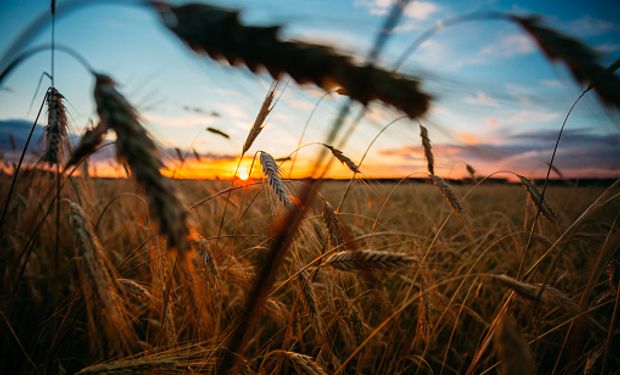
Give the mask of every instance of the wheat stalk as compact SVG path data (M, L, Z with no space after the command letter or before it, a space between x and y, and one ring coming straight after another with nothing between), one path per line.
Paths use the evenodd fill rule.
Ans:
M322 143L323 146L327 148L332 152L333 156L337 158L340 162L346 165L352 172L357 173L361 173L361 172L358 166L349 158L345 155L344 156L343 152L330 145L329 145Z
M574 313L578 313L579 309L577 303L571 298L556 288L546 285L522 282L505 275L495 275L493 277L523 297L530 300L537 301L539 297L541 302L547 305L557 307L561 307L570 312Z
M119 159L127 163L139 184L146 190L150 210L159 223L159 230L162 235L166 236L170 247L177 250L182 254L189 249L188 238L190 233L187 215L184 207L177 194L175 187L170 182L162 176L159 170L163 165L159 158L155 144L148 133L140 123L135 109L115 87L115 83L109 76L97 74L94 94L100 119L110 128L115 131L117 138L117 154Z
M434 175L434 158L431 144L430 139L428 135L428 130L424 126L420 124L420 134L424 153L427 160L427 164L428 170L431 175Z
M511 375L536 374L536 366L532 352L527 342L520 332L514 318L510 315L505 315L501 320L495 334L495 346L500 364L498 372L503 375Z
M269 184L272 190L279 201L285 206L289 206L291 203L287 193L287 190L282 179L280 175L279 168L271 155L261 150L260 155L260 161L262 168L263 172L267 178Z
M392 253L383 251L363 250L356 250L354 251L349 250L336 253L330 256L324 263L336 269L346 271L369 270L381 269L379 270L392 270L404 267L409 266L414 262L413 258L401 253Z
M546 201L542 199L542 194L534 184L528 179L523 176L519 176L520 180L522 184L527 190L528 194L532 201L538 208L542 214L546 217L552 222L557 221L557 215L550 205L548 205Z
M448 203L454 211L458 213L462 212L463 208L461 203L455 192L451 188L445 181L445 180L438 176L432 175L431 177L433 183L438 189Z
M340 87L353 99L365 105L374 100L379 100L402 111L412 118L422 116L430 106L430 96L420 91L420 82L415 79L409 79L369 65L357 66L349 56L343 55L328 47L294 41L283 41L278 37L279 27L246 26L240 23L239 12L202 4L191 4L176 6L160 1L151 1L158 11L165 25L191 48L198 53L205 53L216 60L224 59L232 65L244 64L253 72L257 72L260 67L265 67L272 77L278 79L286 73L299 84L312 83L326 90L331 90Z
M299 373L309 375L327 375L327 373L319 363L312 357L307 355L289 351L281 350L277 350L270 353L271 354L282 354L289 358L292 362Z

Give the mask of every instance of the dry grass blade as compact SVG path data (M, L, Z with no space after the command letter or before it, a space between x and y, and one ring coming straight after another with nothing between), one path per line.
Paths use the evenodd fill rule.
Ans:
M441 177L433 175L432 178L433 183L438 189L453 210L457 212L457 213L461 213L463 209L460 200L452 189Z
M45 130L45 142L46 146L43 156L41 160L51 165L59 165L63 157L68 146L67 132L68 124L66 109L63 102L64 97L55 87L49 87L47 96L48 116L48 123Z
M79 143L73 150L66 166L76 165L81 160L96 151L97 147L102 143L104 137L107 132L108 128L103 122L99 122L95 128L86 130Z
M363 250L351 251L347 250L333 254L324 263L336 269L347 271L370 270L393 270L404 267L410 266L414 262L413 258L405 254L399 253L392 253L383 251Z
M515 292L524 298L535 301L540 294L540 302L553 307L560 307L572 313L578 313L579 309L577 303L571 298L556 288L549 286L544 286L541 284L528 283L516 280L506 275L495 275L493 277L504 285L515 291ZM542 294L540 293L542 289Z
M406 78L369 65L356 65L350 57L343 55L328 47L293 41L283 41L278 37L279 27L246 26L240 23L238 11L215 7L204 4L192 4L173 6L161 1L150 2L158 9L165 25L195 51L207 54L215 59L224 59L233 65L245 64L254 73L264 66L273 78L279 79L282 75L287 74L300 84L312 83L326 90L331 90L340 87L353 99L365 105L374 100L379 100L402 111L412 118L420 117L429 109L431 97L419 90L420 81Z
M115 88L116 84L110 77L103 75L97 75L94 93L99 116L104 123L117 134L117 154L119 159L127 163L139 184L144 188L148 196L149 208L159 223L159 230L162 235L166 236L170 247L183 253L189 249L188 238L190 233L188 220L186 211L173 185L160 174L160 169L163 165L159 158L156 146L150 136L139 121L137 111Z
M361 173L361 172L358 166L340 150L335 148L332 146L326 144L322 144L323 146L327 148L332 152L333 156L337 158L340 162L346 165L352 172L357 173Z
M434 158L431 144L427 128L420 124L420 135L422 140L422 144L424 153L427 160L427 164L428 170L431 175L434 175Z
M533 355L527 342L519 331L517 324L511 315L505 315L501 321L495 333L495 345L500 363L498 372L503 375L511 375L536 374L536 366Z
M520 180L522 184L527 190L528 194L532 201L538 208L542 214L546 217L552 222L557 221L557 216L555 212L551 207L546 201L542 200L542 194L534 184L528 179L523 176L519 176Z
M265 125L265 121L267 117L273 109L272 105L274 98L277 84L273 84L264 99L259 111L244 143L242 151L242 155L246 153L252 145L264 127Z
M230 139L230 136L226 133L218 129L211 127L207 127L206 130L211 133L218 135L227 139Z
M532 36L547 57L551 60L559 60L565 63L576 80L583 84L587 84L596 91L603 103L620 109L620 78L615 75L608 69L600 65L598 54L593 50L579 41L549 28L543 25L541 19L537 17L522 17L512 15L511 19L515 21Z
M288 206L292 203L291 202L288 196L287 190L282 179L280 175L279 168L271 155L261 150L260 155L260 162L264 173L272 190L277 198L283 205Z

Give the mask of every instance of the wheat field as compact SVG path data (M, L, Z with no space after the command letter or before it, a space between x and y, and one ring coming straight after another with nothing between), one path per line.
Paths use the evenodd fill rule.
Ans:
M83 61L95 84L92 96L97 118L79 137L71 138L69 100L54 86L53 72L32 129L46 117L44 145L37 160L30 159L29 141L13 150L20 160L4 160L0 181L1 225L0 373L99 374L239 373L248 374L605 374L620 373L620 248L620 180L550 179L550 173L563 173L553 164L561 132L542 180L503 170L485 176L465 161L461 167L468 177L454 180L437 173L437 160L442 158L424 118L436 98L422 84L424 78L397 73L398 67L384 68L376 62L381 37L363 65L334 48L282 38L275 27L246 25L234 11L203 4L174 5L156 0L137 4L157 14L163 26L201 58L211 58L273 79L232 163L237 166L230 179L183 179L183 163L200 162L203 156L193 148L175 148L176 160L167 165L137 106L128 99L118 81ZM417 134L425 168L402 178L380 179L365 175L365 157L375 141L393 122L380 130L360 159L349 155L340 135L353 103L361 106L360 119L371 102L379 102L402 114ZM469 15L453 22L490 19L514 23L532 38L548 60L562 62L584 91L565 117L589 91L611 112L620 107L620 78L614 73L620 63L604 68L591 48L534 17L499 12ZM266 125L285 80L347 97L323 141L302 144L303 132L296 149L266 150L256 148L255 140L272 136ZM42 21L38 18L0 58L0 84L28 57L43 50L64 51L80 61L79 51L56 45L22 50ZM92 175L87 164L103 149L111 149L119 174L115 179ZM316 147L310 178L290 178L300 148ZM46 21L90 3L69 1L57 6L53 0ZM341 165L351 178L324 178L332 165ZM385 21L388 35L402 9L395 5ZM231 138L226 129L209 126L206 130L223 142ZM250 170L242 177L239 166L250 161Z

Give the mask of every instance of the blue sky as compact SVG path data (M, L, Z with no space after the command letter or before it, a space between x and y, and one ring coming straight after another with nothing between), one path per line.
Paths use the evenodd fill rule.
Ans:
M507 169L532 176L540 176L551 153L554 132L560 128L562 118L581 89L571 79L562 65L547 63L530 39L514 25L498 21L482 21L445 28L424 44L407 60L400 71L422 78L424 89L437 97L427 117L423 120L434 143L439 174L454 177L463 176L465 161L484 174ZM97 70L108 73L119 82L121 91L142 111L145 125L164 149L193 147L212 157L201 163L191 164L180 174L204 176L229 173L217 162L238 155L250 125L272 80L267 75L255 76L244 69L228 67L194 55L161 26L155 14L143 8L104 4L84 8L57 21L57 41L79 51ZM613 16L620 14L619 1L590 1L586 2L481 0L477 1L412 1L379 60L388 69L412 40L439 21L471 11L497 10L543 15L549 24L587 42L601 53L606 64L620 57L620 20ZM260 0L233 0L208 2L242 10L242 19L249 24L284 24L283 37L331 45L361 58L371 48L374 36L391 6L390 0L314 0L310 1ZM569 121L566 140L560 147L556 165L569 176L614 176L620 174L619 116L602 108L593 96L584 98ZM286 86L255 147L281 157L294 150L299 136L321 92L310 86L300 88L292 83ZM389 129L372 148L362 170L367 176L386 177L401 176L424 171L417 124L403 119ZM67 97L73 132L80 134L90 119L96 119L92 96L93 80L83 68L65 54L57 54L56 86ZM34 110L27 110L41 72L49 70L49 54L43 53L31 58L10 76L0 94L0 120L34 118ZM5 0L0 3L0 51L4 51L16 36L35 16L49 9L47 1ZM354 160L358 160L379 129L402 114L373 103L370 112L343 150ZM343 98L335 95L322 101L311 121L304 143L322 140ZM302 175L317 147L302 149L298 175ZM201 131L211 125L229 133L233 139L226 141ZM220 113L218 118L187 110L187 106ZM49 42L48 28L32 45ZM333 175L347 176L347 170L335 165Z

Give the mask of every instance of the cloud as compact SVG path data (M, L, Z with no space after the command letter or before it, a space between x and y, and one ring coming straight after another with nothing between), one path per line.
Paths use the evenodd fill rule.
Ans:
M432 2L424 1L412 1L407 5L403 11L403 15L408 18L418 20L427 20L432 14L437 12L440 8L438 5ZM368 7L370 14L380 16L388 14L389 11L394 2L393 0L356 0L354 4Z
M472 57L462 60L457 66L469 65L471 64L476 65L490 63L494 62L498 60L507 59L518 56L530 54L535 51L535 46L531 39L524 35L517 33L507 35L484 47Z
M464 144L444 143L433 145L434 151L440 162L464 160L473 164L486 165L492 170L507 168L516 171L538 169L544 168L553 150L557 136L557 130L526 132L506 136L504 144L467 142L470 134L457 135ZM557 161L560 168L565 168L572 171L573 175L579 175L580 171L584 171L584 175L589 175L592 170L604 171L608 174L618 174L620 170L620 154L616 151L620 141L620 134L601 134L585 128L583 129L569 129L565 131L558 150ZM378 155L399 158L407 161L418 162L423 160L423 152L421 146L406 146L380 150Z
M568 29L579 36L599 36L620 28L617 24L609 21L598 19L589 16L585 16L576 20L575 20L570 23Z
M464 97L463 101L468 104L478 105L482 105L494 107L499 107L499 105L496 100L492 98L487 95L482 91L478 91L474 96Z

